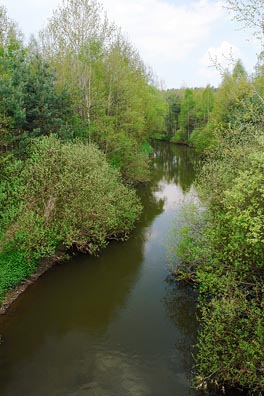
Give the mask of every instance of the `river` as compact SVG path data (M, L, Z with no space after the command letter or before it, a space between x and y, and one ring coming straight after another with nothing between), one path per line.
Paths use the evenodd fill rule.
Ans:
M141 219L129 240L123 243L111 242L98 258L81 255L54 267L46 273L20 297L0 320L0 396L193 396L197 393L191 388L192 346L195 342L197 329L194 292L188 287L167 282L168 268L166 246L167 236L180 213L183 201L195 199L195 192L193 185L195 155L191 149L163 143L154 145L152 182L138 190L145 208Z

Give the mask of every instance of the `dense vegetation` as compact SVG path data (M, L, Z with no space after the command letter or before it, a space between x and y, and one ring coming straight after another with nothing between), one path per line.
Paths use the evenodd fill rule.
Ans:
M201 327L198 344L196 385L205 388L213 384L220 387L230 386L252 390L256 395L264 392L264 272L263 185L264 163L264 64L261 55L254 76L249 77L240 61L236 63L232 72L224 71L221 85L217 90L212 87L161 91L156 88L153 78L136 51L113 23L109 22L100 5L95 0L66 0L55 12L37 40L33 39L26 46L17 27L8 17L4 8L0 7L0 276L0 303L6 292L35 271L42 259L54 257L58 249L73 247L95 255L109 240L126 238L140 214L141 205L131 185L149 180L148 154L150 150L149 139L153 137L194 145L204 159L197 184L203 207L186 207L184 225L175 232L178 259L175 271L176 275L197 285L200 292L199 302ZM229 0L230 8L236 11L239 19L263 27L261 2L246 2L251 7Z
M201 197L201 206L184 208L184 226L176 228L174 238L177 260L174 269L176 276L195 284L199 290L199 301L201 329L199 333L196 372L196 385L202 388L219 387L221 393L227 386L250 391L258 396L264 393L264 247L264 131L264 82L264 71L263 60L260 55L254 76L248 77L240 61L235 64L233 71L224 73L222 83L214 97L214 104L207 125L196 133L193 142L199 142L198 149L206 154L196 185Z
M165 139L177 143L183 143L195 146L197 151L202 152L206 146L205 136L210 134L205 130L211 118L213 109L214 109L215 89L209 86L205 88L193 88L171 89L164 92L163 93L168 106L168 110L166 118L166 132L161 133L156 135L157 138ZM207 146L210 146L208 137Z
M87 252L93 254L106 245L107 240L111 238L124 238L132 228L139 215L141 207L134 191L121 184L119 173L106 162L97 148L92 144L88 145L80 142L71 142L63 143L53 135L49 137L43 137L34 141L31 147L31 153L28 159L24 161L13 161L5 169L8 173L1 191L2 204L5 208L1 221L3 227L2 244L2 250L0 256L0 289L2 294L5 289L14 286L35 268L40 259L55 256L57 249L63 245L65 249L74 246L80 251Z
M0 303L7 290L14 287L26 277L35 271L41 259L54 257L58 249L65 249L74 246L79 250L95 254L112 238L125 239L141 213L141 205L130 185L149 180L148 156L150 151L149 141L150 131L160 131L165 128L166 103L160 92L155 86L151 73L143 63L138 54L116 26L108 21L101 6L94 0L66 0L55 12L37 40L32 38L29 44L25 46L23 37L15 23L8 18L4 7L0 7L0 207Z
M120 168L126 180L139 181L145 181L148 177L146 143L153 132L159 132L165 129L164 121L167 108L161 93L155 86L151 73L143 63L138 53L123 36L115 25L109 22L103 13L100 5L96 1L80 0L67 0L54 14L47 26L40 34L40 46L42 54L58 72L58 85L62 87L67 86L70 92L75 114L78 114L84 127L82 133L97 143L106 156L113 165Z

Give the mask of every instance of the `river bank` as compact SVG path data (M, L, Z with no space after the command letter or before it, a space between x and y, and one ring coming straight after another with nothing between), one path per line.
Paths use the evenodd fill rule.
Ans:
M183 146L191 148L192 148L196 147L194 145L184 141L174 141L169 138L163 137L165 138L152 138L152 141L157 142L163 142L170 143L176 145Z
M165 242L171 226L172 219L180 213L182 200L191 199L193 192L192 183L194 172L188 149L159 142L153 149L153 175L151 183L138 189L144 208L142 215L129 240L123 243L112 241L99 257L78 255L62 265L54 266L29 287L0 319L0 332L3 341L0 348L0 384L2 396L36 396L53 396L57 394L82 396L84 394L117 396L135 394L139 396L165 394L169 396L196 396L196 391L191 388L192 346L196 341L195 297L191 289L165 282L168 274Z
M27 288L37 281L42 275L55 265L63 261L65 257L65 251L59 250L53 258L46 259L42 261L42 262L34 273L16 286L14 289L8 291L3 299L2 303L0 307L0 315L4 315L11 306L19 297L23 293L27 290Z

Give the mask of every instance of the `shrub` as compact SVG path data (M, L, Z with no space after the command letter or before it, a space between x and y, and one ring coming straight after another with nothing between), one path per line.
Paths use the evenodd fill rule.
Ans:
M264 319L262 314L264 306L264 250L263 246L264 238L263 222L264 218L264 193L263 176L264 172L263 131L244 126L244 134L238 134L239 130L233 130L233 136L229 136L228 143L217 150L207 160L200 174L199 187L203 201L207 203L206 211L190 207L185 208L185 218L182 225L176 229L174 241L177 260L174 271L182 280L193 280L199 287L199 302L201 327L198 338L197 370L196 383L199 387L206 387L211 385L230 386L251 390L253 394L260 395L264 389L263 375L264 371Z
M1 267L0 276L0 288L5 289L12 287L30 273L34 271L38 262L41 258L53 256L60 245L67 249L74 245L78 250L95 254L106 245L110 238L121 239L126 238L133 227L141 212L141 205L134 191L122 185L119 173L108 164L104 157L94 145L87 145L80 142L70 143L63 143L54 136L38 138L32 142L31 156L25 161L20 177L16 181L16 189L20 192L16 196L16 205L5 206L5 212L15 212L15 216L4 216L12 220L5 227L1 240L2 250L0 256ZM3 196L13 186L12 174L2 192ZM11 257L15 257L14 263Z

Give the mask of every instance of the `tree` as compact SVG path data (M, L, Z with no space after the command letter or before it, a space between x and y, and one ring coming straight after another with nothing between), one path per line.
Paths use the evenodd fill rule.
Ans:
M245 28L253 28L255 36L263 42L264 26L264 17L263 0L226 0L226 8L234 14L234 19L238 21L243 23Z
M81 118L87 138L94 140L104 152L109 161L120 165L125 174L126 181L129 173L136 180L142 181L142 175L139 164L147 163L146 154L141 149L142 144L147 141L153 130L158 131L164 128L163 118L165 114L166 108L164 101L158 90L151 86L150 76L138 53L115 25L111 24L103 13L103 9L96 1L88 0L65 0L52 17L47 27L40 35L43 56L57 68L59 77L58 85L68 84L75 112ZM122 146L123 150L123 161L116 160ZM126 166L134 172L125 171ZM144 153L146 161L141 161Z
M184 92L184 98L181 105L181 111L179 117L179 128L181 132L183 139L184 140L188 141L192 132L194 128L194 112L195 102L193 96L193 91L194 90L186 88Z
M15 24L7 17L5 9L1 6L0 11L0 150L4 152L13 147L16 136L20 134L23 123L25 119L25 113L23 103L23 87L25 74L25 50L22 43L20 34L16 28Z
M96 79L95 74L96 64L101 61L105 49L111 40L111 36L114 26L109 24L108 19L102 14L103 8L97 1L91 0L64 0L61 6L55 11L46 28L40 33L41 47L45 56L58 70L62 84L67 83L73 96L74 101L76 108L83 120L90 124L91 120L91 111L95 103L96 91L95 83Z
M64 88L59 92L56 86L57 77L54 70L43 60L39 54L34 54L28 59L27 72L25 78L23 92L24 90L24 104L26 115L23 129L29 132L30 137L46 135L53 133L58 133L63 126L67 117L71 115L71 104L68 91Z
M0 96L1 100L0 105L1 145L1 150L4 152L14 150L18 153L22 153L31 138L37 136L50 134L55 132L59 134L66 121L72 116L71 105L67 91L65 89L60 92L57 91L56 84L56 76L47 63L43 61L39 55L29 55L27 50L22 47L18 43L7 48L2 48L0 52L0 68L2 71L0 78Z
M168 111L166 119L167 128L169 136L173 136L179 128L179 115L181 110L182 96L179 90L171 89L173 90L167 90L165 93L165 97L168 104Z

